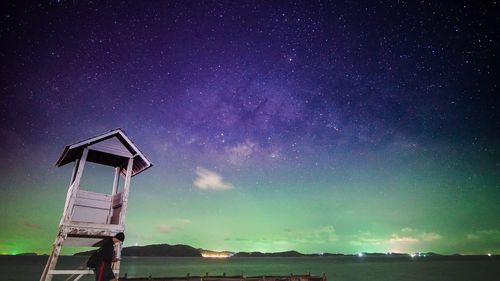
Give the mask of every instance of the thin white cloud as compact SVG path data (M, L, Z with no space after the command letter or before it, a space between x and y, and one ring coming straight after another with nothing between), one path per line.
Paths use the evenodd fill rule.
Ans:
M406 228L401 229L401 232L406 233L410 233L415 231L414 229L409 227L404 227Z
M437 240L442 238L442 236L436 233L432 232L425 232L419 235L419 236L422 240L427 241L432 241Z
M500 230L493 229L490 229L486 230L480 230L476 231L473 233L467 234L465 238L473 240L478 239L483 239L487 237L500 237Z
M437 240L443 237L437 233L433 232L422 232L416 229L410 227L406 227L401 229L400 233L395 233L391 234L391 236L387 241L388 243L409 244L416 243L425 241L428 242Z
M417 244L421 243L434 241L443 238L440 234L433 232L423 232L413 228L405 227L398 232L390 234L390 236L385 238L374 237L372 233L368 232L357 235L349 242L354 245L361 246L387 245L392 247L395 246L401 246L413 244Z
M197 177L194 181L193 184L197 187L204 190L210 189L213 190L225 190L234 188L233 184L224 181L222 176L215 172L202 167L196 167L196 173Z
M350 241L350 244L358 246L367 246L380 245L383 241L380 239L375 238L373 234L370 232L364 232L360 234L355 236L354 238L355 239Z
M180 223L187 224L191 223L191 220L184 218L177 218L176 221Z
M407 236L400 236L397 234L392 234L390 239L387 241L390 243L414 243L419 242L419 239L413 237Z
M476 234L468 234L467 233L466 238L471 240L480 239L480 236Z
M335 228L332 226L326 226L318 229L315 233L316 237L320 239L323 239L327 241L337 241L338 239Z

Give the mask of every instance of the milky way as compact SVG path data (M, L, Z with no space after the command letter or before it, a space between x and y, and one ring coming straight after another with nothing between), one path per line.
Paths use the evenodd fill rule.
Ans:
M471 4L393 1L376 2L306 1L275 3L281 1L179 1L84 3L75 0L5 4L0 18L1 144L0 210L3 218L0 224L0 254L27 251L48 252L62 209L71 167L56 169L53 165L65 145L121 127L156 166L134 179L127 224L128 244L181 243L210 249L276 251L293 249L305 252L422 251L477 253L500 252L500 194L498 93L499 3L494 1ZM87 183L95 188L113 177L97 166Z

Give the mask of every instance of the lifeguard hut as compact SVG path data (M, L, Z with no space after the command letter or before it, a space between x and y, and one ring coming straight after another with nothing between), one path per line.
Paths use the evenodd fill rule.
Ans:
M66 146L56 164L57 168L73 161L74 167L66 198L64 209L59 225L59 230L53 248L41 277L39 281L51 281L54 275L73 275L76 281L86 274L93 274L92 270L56 270L56 266L62 245L81 246L96 246L102 239L113 236L125 230L125 222L131 178L149 168L152 164L129 139L121 129L116 129L104 134L70 145ZM85 166L89 162L114 167L114 177L113 186L108 189L108 193L101 193L82 189L80 184ZM115 275L119 274L119 261L114 266ZM102 192L106 191L105 187L102 187ZM123 184L120 183L122 178Z

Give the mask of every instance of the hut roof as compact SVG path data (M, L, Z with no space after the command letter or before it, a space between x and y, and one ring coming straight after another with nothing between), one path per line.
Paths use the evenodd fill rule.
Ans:
M125 174L126 172L128 158L134 157L134 162L132 172L132 176L135 176L153 165L141 152L125 134L122 129L119 128L97 136L66 146L55 165L59 167L76 160L80 158L83 152L84 148L89 147L89 152L87 157L87 161L114 167L121 167L121 172Z

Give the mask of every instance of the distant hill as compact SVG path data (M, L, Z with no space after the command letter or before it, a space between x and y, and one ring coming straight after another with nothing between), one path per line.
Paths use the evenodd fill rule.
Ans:
M221 252L217 252L209 250L199 249L186 245L155 244L155 245L124 247L122 250L122 256L159 256L182 257L201 257L204 255L207 257L281 257L295 257L318 256L342 256L342 254L333 254L329 253L319 254L305 254L295 251L289 251L269 253L255 252L241 252L235 253L227 251ZM89 256L93 251L88 251L76 253L75 255L82 255Z
M319 254L319 256L347 256L345 255L347 254L335 253L322 253L324 254ZM348 256L350 256L350 255L346 255Z
M252 252L239 252L235 253L227 251L221 251L221 252L195 248L187 245L153 244L155 245L123 247L122 252L122 256L153 256L176 257L200 257L219 258L242 257L294 257L337 256L358 256L358 255L335 253L305 254L295 251L288 251L269 253L265 253L256 251ZM390 256L395 257L410 256L406 253L365 253L360 256L371 257L381 257ZM432 252L413 254L412 257L446 257ZM74 255L84 255L88 256L95 250L77 253ZM21 255L37 255L33 253L25 253ZM484 256L477 256L481 258Z
M156 245L138 246L124 247L122 250L122 256L159 256L182 257L201 257L200 252L196 249L190 246L186 245L180 245L158 244L154 244ZM90 251L77 253L74 255L84 255L89 256L94 250Z
M139 246L125 247L122 251L122 255L127 256L161 256L184 257L201 257L200 252L196 249L190 246L186 245L178 245L160 244L155 245Z

